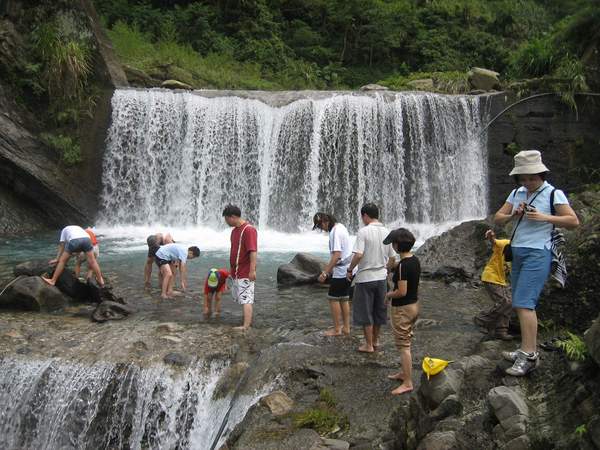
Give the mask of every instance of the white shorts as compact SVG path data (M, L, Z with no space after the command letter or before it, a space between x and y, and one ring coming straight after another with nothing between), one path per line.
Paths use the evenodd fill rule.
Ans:
M232 279L231 290L232 297L234 301L241 305L246 304L254 304L254 289L255 283L246 278L241 278L239 279Z

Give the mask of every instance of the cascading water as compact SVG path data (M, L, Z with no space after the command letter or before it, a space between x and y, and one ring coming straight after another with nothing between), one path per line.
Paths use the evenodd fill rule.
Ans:
M41 449L160 448L179 448L208 449L223 441L224 434L218 434L221 429L230 430L256 400L255 396L244 395L236 398L232 408L233 391L220 398L214 398L218 380L225 370L226 362L222 361L193 365L186 370L176 371L162 365L142 368L132 364L115 365L107 362L97 362L91 365L53 359L35 360L4 358L0 363L2 367L0 374L0 449Z
M117 90L112 100L113 114L104 161L104 182L102 221L110 225L123 224L217 225L222 223L220 212L226 203L239 204L245 216L261 226L283 231L298 231L306 228L317 210L330 211L353 229L358 228L359 208L366 200L380 204L384 222L437 223L481 216L487 211L487 161L484 136L480 132L485 114L478 97L447 96L425 93L402 93L379 95L332 94L326 98L301 99L276 108L258 100L231 96L208 98L199 93L187 93L156 90Z

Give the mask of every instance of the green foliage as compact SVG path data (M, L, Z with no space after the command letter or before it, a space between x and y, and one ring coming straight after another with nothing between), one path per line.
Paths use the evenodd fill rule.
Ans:
M38 56L41 67L29 66L34 72L40 74L40 88L43 85L52 101L73 100L81 100L85 87L91 72L92 54L90 35L80 31L76 24L77 19L70 15L62 14L55 17L52 21L43 23L36 27L31 35L34 53Z
M509 155L513 156L520 152L521 151L521 147L517 143L513 141L507 145L505 150Z
M400 91L405 90L415 90L415 87L410 84L411 81L422 79L432 79L433 83L433 91L438 92L452 94L467 93L470 89L466 72L451 71L453 72L415 72L407 75L395 74L377 82L380 84L388 87L391 89Z
M294 416L294 425L299 428L311 428L323 435L331 432L338 428L343 428L347 427L347 419L341 416L331 409L325 408L312 408Z
M330 390L326 388L321 388L319 396L319 400L324 403L327 407L331 408L335 408L336 406L336 402L335 398Z
M75 165L83 161L79 144L72 137L59 134L42 133L41 136L45 143L59 153L61 157L61 159L65 164L70 166Z
M568 359L575 361L582 361L586 359L588 352L584 341L578 336L568 331L567 330L568 339L564 340L559 340L556 342L556 346L564 351Z
M577 426L574 432L574 433L578 439L582 439L583 437L587 432L588 431L586 425L584 424Z

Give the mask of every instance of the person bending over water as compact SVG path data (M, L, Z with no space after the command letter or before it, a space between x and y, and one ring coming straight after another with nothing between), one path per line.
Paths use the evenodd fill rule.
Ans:
M317 228L321 230L329 232L329 243L330 259L318 279L323 284L331 276L328 296L334 327L324 332L326 336L350 335L350 296L351 282L346 276L346 271L352 257L352 250L349 233L344 225L337 222L335 216L320 212L313 217L313 230Z
M155 261L160 269L162 280L161 298L165 299L172 298L176 295L173 289L174 277L173 273L175 264L179 264L179 269L181 272L181 288L185 293L187 282L187 267L186 265L187 259L193 259L200 256L200 251L198 247L194 246L187 248L180 244L171 243L161 246L156 252Z
M82 252L86 255L88 267L94 274L97 281L100 287L104 287L104 281L101 272L100 267L97 262L94 253L92 242L89 235L82 227L71 225L62 229L60 236L58 250L56 259L50 261L50 264L57 264L52 278L42 277L43 280L50 285L54 286L72 255Z
M84 230L89 235L93 248L94 255L96 260L98 260L99 254L99 246L97 238L92 228L89 227ZM85 253L81 252L77 255L75 268L74 270L76 277L79 277L82 263L86 261L86 257ZM86 275L86 279L89 279L93 273L89 266Z
M402 385L391 391L395 396L413 391L412 376L411 342L413 335L413 329L419 313L418 291L420 276L420 263L417 257L412 254L411 250L415 242L415 237L410 231L404 228L399 228L391 232L384 240L383 244L392 244L393 248L400 256L400 262L395 268L393 276L394 289L386 294L386 306L391 299L392 304L391 323L396 345L401 357L401 366L402 370L395 374L387 376L390 380L402 380Z
M215 316L219 318L221 310L220 306L221 302L221 296L224 291L226 291L227 286L226 281L230 275L228 271L224 268L219 269L211 268L206 277L204 285L204 300L203 311L205 318L210 318L212 314L212 301L214 298L214 306Z
M147 237L147 241L148 249L147 258L144 270L144 280L146 288L151 288L151 283L152 267L155 261L156 252L163 245L174 243L174 241L170 233L157 233ZM161 273L159 268L159 286L162 286Z

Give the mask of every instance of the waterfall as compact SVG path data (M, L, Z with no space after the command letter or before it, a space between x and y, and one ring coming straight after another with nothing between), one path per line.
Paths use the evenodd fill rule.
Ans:
M186 369L177 370L161 365L142 368L133 364L113 364L105 362L96 362L91 365L54 359L40 360L5 358L0 361L1 368L0 375L0 449L71 449L128 448L135 449L184 448L207 449L220 437L219 443L223 444L223 436L217 436L223 421L229 418L225 430L230 431L262 393L238 396L229 415L233 395L231 391L221 398L215 398L216 386L227 365L225 361L197 363Z
M369 94L333 93L298 99L284 105L272 105L258 99L235 96L206 96L201 93L124 89L115 91L112 101L112 117L104 160L101 222L113 225L121 224L222 225L222 207L231 202L241 207L243 215L262 227L291 232L307 229L316 210L329 211L352 229L358 228L360 206L368 200L379 204L384 222L438 223L482 216L487 212L487 158L482 123L486 115L480 98L475 96L449 96L426 93L403 93Z

